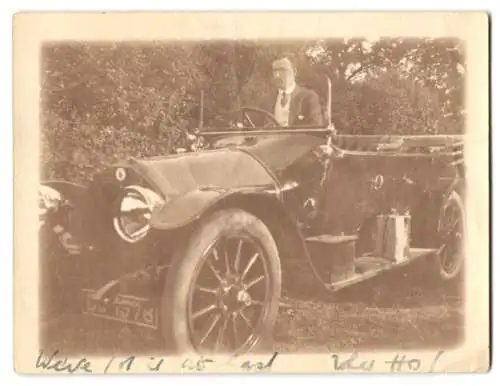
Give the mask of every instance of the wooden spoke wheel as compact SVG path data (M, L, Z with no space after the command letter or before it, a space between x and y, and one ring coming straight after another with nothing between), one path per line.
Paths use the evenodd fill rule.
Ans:
M252 350L269 341L277 314L281 289L281 269L277 247L269 230L259 219L241 210L232 209L219 211L203 221L187 243L186 247L176 256L166 279L164 298L162 302L162 329L168 345L178 352L189 352L238 355Z
M446 200L441 210L438 227L440 246L439 252L437 257L437 261L439 276L444 280L448 281L456 278L462 271L464 264L464 256L463 245L465 229L465 212L461 198L456 192L452 192Z

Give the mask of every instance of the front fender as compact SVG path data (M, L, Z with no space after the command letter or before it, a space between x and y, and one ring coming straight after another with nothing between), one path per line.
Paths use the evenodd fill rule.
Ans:
M221 189L196 189L176 198L153 211L150 223L153 228L160 230L171 230L183 227L197 220L207 211L215 206L223 200L233 195L243 195L256 192L254 190L244 189L229 190Z
M271 232L277 244L282 256L293 257L308 257L308 252L305 243L304 236L299 228L293 215L285 208L274 190L264 190L260 191L252 190L225 191L211 190L197 190L186 194L153 212L151 223L152 227L159 230L174 230L191 224L211 211L226 208L240 208L251 213L264 222Z
M70 182L66 181L58 180L48 180L46 181L41 181L40 184L41 185L47 186L59 192L65 200L67 200L73 205L78 205L86 199L87 193L87 189L85 186Z
M88 197L88 190L85 186L66 181L52 180L48 181L41 181L40 185L49 187L57 191L60 195L61 200L56 205L45 212L40 219L40 235L42 243L49 248L53 248L54 238L59 243L65 243L61 239L61 237L68 239L70 234L74 243L77 238L82 242L86 233L85 226L85 219L88 215L87 207ZM63 246L66 250L74 248L69 244ZM80 250L75 245L75 251ZM56 238L55 231L59 235Z
M72 221L75 213L84 213L85 204L87 200L88 192L87 187L70 182L64 181L50 180L52 181L41 181L39 185L48 187L56 191L60 194L60 199L43 217L43 222L55 225L60 225L66 227L70 227L79 221Z

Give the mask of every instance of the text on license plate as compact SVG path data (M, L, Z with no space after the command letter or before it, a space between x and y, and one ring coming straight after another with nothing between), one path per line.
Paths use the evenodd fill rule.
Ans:
M159 316L157 307L148 299L129 295L118 295L113 302L105 304L93 298L95 291L85 289L81 291L84 293L83 310L84 314L135 325L148 328L157 329L159 324L158 320Z

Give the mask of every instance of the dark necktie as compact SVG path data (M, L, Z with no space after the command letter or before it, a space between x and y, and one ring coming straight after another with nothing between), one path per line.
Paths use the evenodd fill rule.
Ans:
M281 102L281 107L285 107L288 101L288 94L284 92L282 93Z

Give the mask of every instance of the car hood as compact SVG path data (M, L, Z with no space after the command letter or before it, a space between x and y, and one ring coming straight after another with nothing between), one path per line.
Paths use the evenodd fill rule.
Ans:
M135 160L137 170L160 190L166 198L173 198L195 190L219 190L228 191L238 189L274 189L277 185L273 174L251 155L243 151L227 149L199 152L163 157Z
M212 189L216 190L267 189L279 188L281 182L279 177L284 170L317 146L322 143L321 138L305 135L280 135L259 138L254 142L250 141L240 146L233 146L200 152L148 158L134 161L139 171L153 183L167 197L175 197L194 190L203 190Z
M261 138L256 138L256 142L242 145L240 149L248 152L258 159L277 176L279 176L292 165L302 159L314 149L324 143L324 139L317 136L302 134L293 134L289 135L278 135Z

